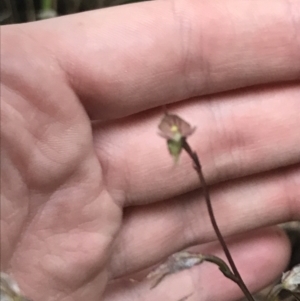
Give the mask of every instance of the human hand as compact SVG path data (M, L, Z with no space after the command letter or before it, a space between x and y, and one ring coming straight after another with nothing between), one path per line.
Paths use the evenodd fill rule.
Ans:
M231 300L242 297L238 287L225 278L213 267L205 265L171 276L151 291L147 282L129 282L128 278L141 279L145 273L135 274L157 263L176 251L197 244L196 250L220 254L198 186L198 180L188 157L183 155L175 168L163 140L155 134L162 114L161 106L167 104L171 112L178 114L198 129L188 141L198 153L207 179L211 186L211 195L218 223L224 236L254 231L228 238L229 245L241 273L252 292L263 287L282 272L289 258L289 243L277 228L255 229L300 218L300 117L300 48L299 43L300 1L267 0L263 1L178 1L149 2L95 11L36 23L1 27L1 269L12 273L26 295L34 300L59 301L95 300L114 301L177 300L193 292L189 300Z

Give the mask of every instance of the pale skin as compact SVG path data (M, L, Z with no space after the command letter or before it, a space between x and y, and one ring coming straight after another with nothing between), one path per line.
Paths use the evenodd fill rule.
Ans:
M168 152L165 141L157 135L157 126L163 113L162 106L167 104L170 111L179 115L198 129L189 139L190 146L198 152L210 187L212 200L219 226L227 241L241 273L250 290L255 291L268 284L281 274L289 260L290 248L287 237L273 225L283 222L300 219L300 0L196 1L177 0L143 3L90 12L26 25L5 26L1 28L1 270L9 272L17 280L25 294L33 300L56 301L128 301L176 301L192 293L188 301L235 300L242 296L239 288L221 275L215 267L207 264L169 277L152 291L148 281L140 281L145 274L135 274L158 263L168 255L195 244L197 250L224 256L217 245L201 194L197 177L186 154L182 155L176 168ZM92 126L91 119L99 121Z

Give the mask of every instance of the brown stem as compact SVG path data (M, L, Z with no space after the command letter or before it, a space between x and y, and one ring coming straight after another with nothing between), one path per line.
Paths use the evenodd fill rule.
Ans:
M194 167L199 177L203 191L210 219L215 232L220 243L222 247L227 259L232 270L237 279L237 283L243 292L246 297L248 301L255 301L244 282L235 264L231 255L224 239L220 231L215 218L210 198L209 189L203 174L201 165L198 157L196 153L192 151L191 147L189 145L185 139L183 141L183 147L190 157L194 163Z
M213 263L217 265L224 276L230 279L234 282L238 284L238 280L239 281L236 275L234 275L226 263L220 258L213 255L202 255L202 257L204 261Z

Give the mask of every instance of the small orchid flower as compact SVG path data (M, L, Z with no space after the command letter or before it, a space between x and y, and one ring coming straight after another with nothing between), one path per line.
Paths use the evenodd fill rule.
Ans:
M178 116L166 113L159 125L160 134L163 138L167 139L168 148L170 153L174 158L175 162L177 162L180 154L182 150L184 139L193 134L195 130L195 127L191 127L190 124L185 121Z

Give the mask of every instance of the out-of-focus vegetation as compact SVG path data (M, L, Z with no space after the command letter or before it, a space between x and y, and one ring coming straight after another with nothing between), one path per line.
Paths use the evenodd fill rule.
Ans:
M50 18L57 16L69 14L100 8L131 3L134 2L145 1L143 0L0 0L0 23L1 25L5 24L20 23Z

